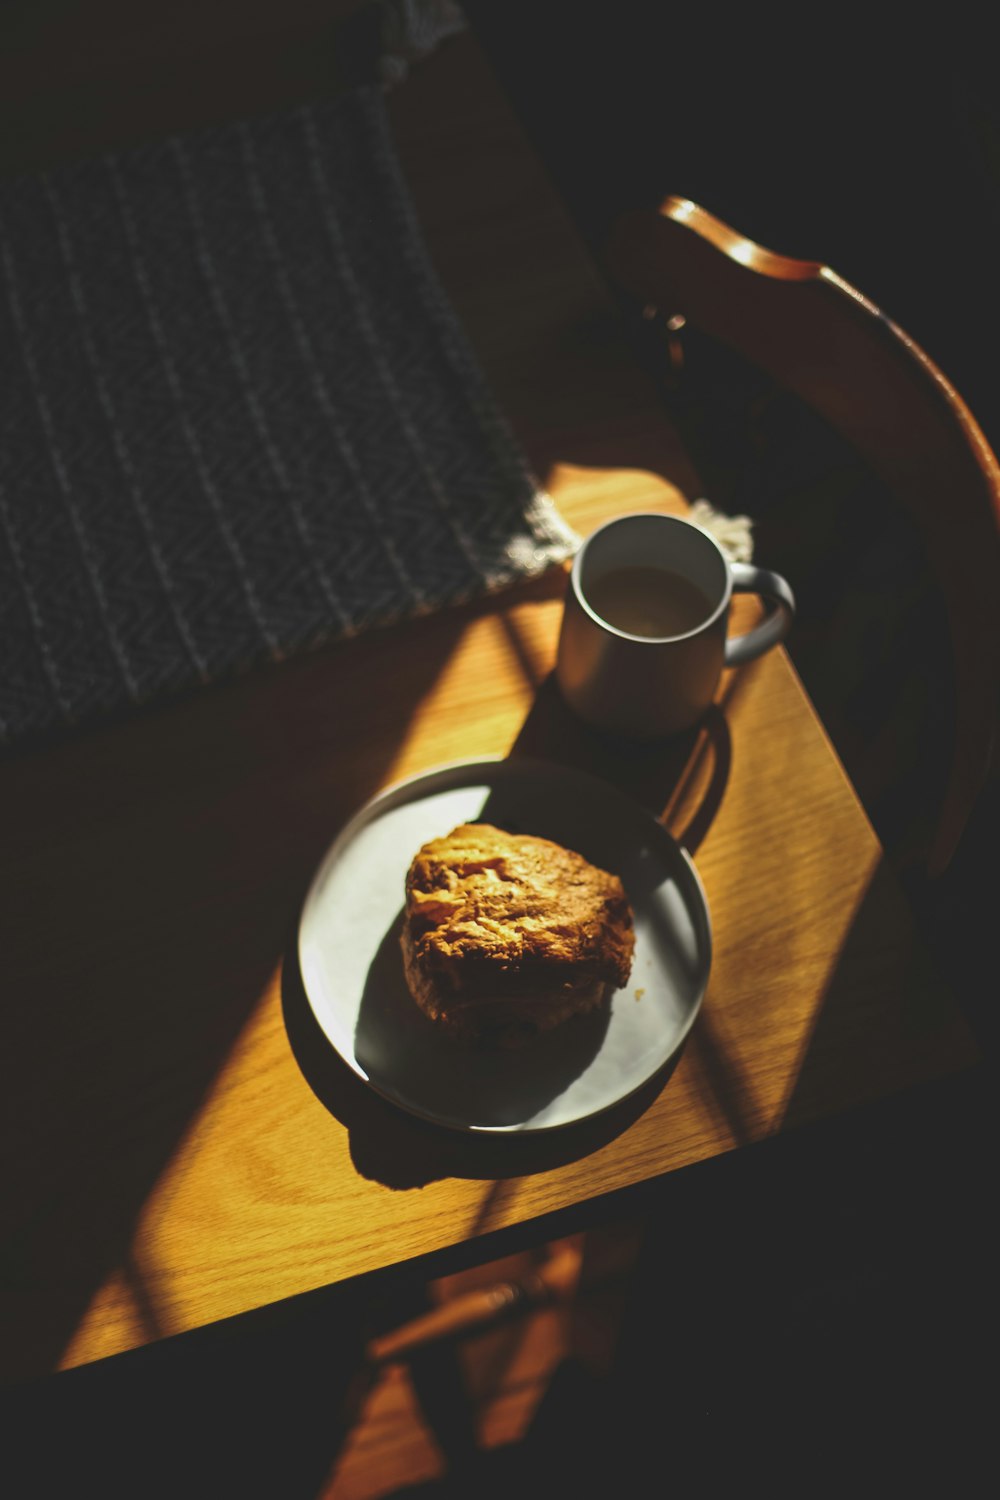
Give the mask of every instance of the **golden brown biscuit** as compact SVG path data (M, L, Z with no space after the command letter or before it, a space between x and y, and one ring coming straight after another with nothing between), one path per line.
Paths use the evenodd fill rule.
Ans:
M488 824L464 824L421 847L407 873L405 918L401 939L407 983L415 1001L430 1018L455 1037L515 1045L601 1004L610 992L628 981L634 944L632 915L621 881L570 850L540 837L510 834Z

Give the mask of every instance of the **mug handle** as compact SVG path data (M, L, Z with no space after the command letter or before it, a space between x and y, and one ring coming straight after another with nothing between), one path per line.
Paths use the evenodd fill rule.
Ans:
M755 592L776 606L759 625L745 634L728 639L725 648L724 666L738 666L755 659L785 638L790 628L795 611L794 595L787 581L779 574L750 564L730 562L733 592Z

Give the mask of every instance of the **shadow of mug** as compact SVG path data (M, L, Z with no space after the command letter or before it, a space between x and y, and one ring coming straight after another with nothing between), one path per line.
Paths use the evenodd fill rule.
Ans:
M705 712L696 726L657 742L637 742L597 730L582 722L565 703L553 672L540 686L529 714L509 752L510 758L540 759L586 771L620 788L658 818L689 855L694 856L721 805L730 773L732 752L731 739L723 705L716 702Z

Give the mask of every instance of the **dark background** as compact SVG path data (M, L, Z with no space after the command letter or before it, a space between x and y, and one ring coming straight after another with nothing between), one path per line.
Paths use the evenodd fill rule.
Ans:
M1000 126L995 69L984 35L945 23L940 6L909 10L893 25L869 11L802 9L779 24L757 7L668 6L644 0L596 0L584 7L561 0L468 0L465 9L580 228L598 250L615 215L629 207L657 205L668 194L688 196L769 250L825 263L869 297L921 344L963 395L996 449L1000 444L1000 395L995 350L1000 324L996 269L1000 260Z

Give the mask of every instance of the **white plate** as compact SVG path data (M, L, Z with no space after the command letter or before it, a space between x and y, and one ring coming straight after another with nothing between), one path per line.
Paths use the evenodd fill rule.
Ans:
M695 1020L707 983L711 958L711 926L703 890L690 859L651 814L613 786L587 774L545 762L513 759L448 765L392 787L365 805L338 835L314 877L301 914L298 956L305 992L320 1027L345 1063L383 1097L424 1120L460 1130L495 1133L542 1131L580 1122L618 1103L651 1079L675 1055ZM598 1015L576 1017L524 1048L508 1052L471 1048L442 1035L414 1004L405 984L399 942L406 871L420 845L465 821L487 821L510 830L552 838L621 877L634 910L636 945L630 981Z

